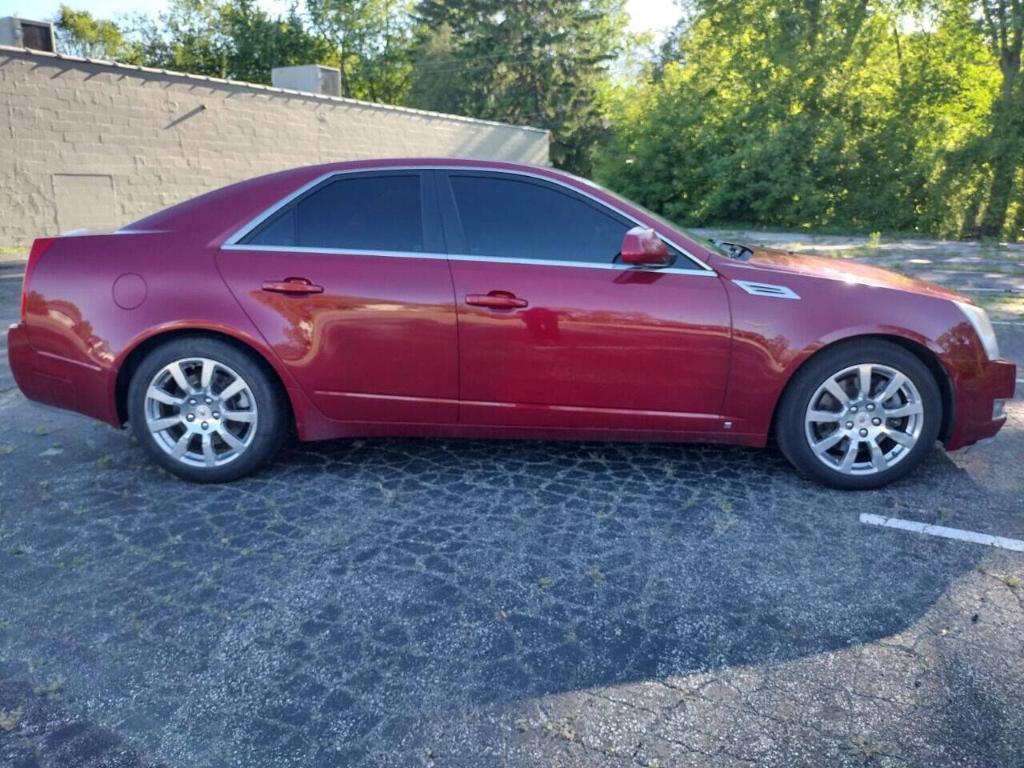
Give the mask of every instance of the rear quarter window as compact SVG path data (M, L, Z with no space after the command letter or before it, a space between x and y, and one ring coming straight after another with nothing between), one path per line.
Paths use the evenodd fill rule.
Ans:
M243 245L407 252L424 252L423 216L420 175L416 174L403 175L369 176L333 179L311 191L273 215L242 240Z

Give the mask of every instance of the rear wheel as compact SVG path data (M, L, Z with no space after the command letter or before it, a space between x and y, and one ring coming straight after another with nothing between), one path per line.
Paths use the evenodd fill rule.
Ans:
M889 342L865 340L845 343L821 353L798 372L783 397L776 424L776 434L781 451L802 474L834 487L846 489L866 489L879 487L906 475L932 450L940 428L942 408L938 386L927 366L909 351Z
M227 482L248 474L269 460L278 449L287 431L287 408L276 382L250 353L224 341L205 337L183 337L171 341L151 351L135 371L128 390L128 412L133 432L140 443L162 467L185 479L196 482Z

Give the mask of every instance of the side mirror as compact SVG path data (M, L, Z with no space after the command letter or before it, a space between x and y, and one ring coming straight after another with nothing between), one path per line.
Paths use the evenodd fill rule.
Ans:
M667 246L658 236L653 229L638 226L628 230L624 236L620 252L620 258L623 263L638 266L664 266L669 264L671 257Z

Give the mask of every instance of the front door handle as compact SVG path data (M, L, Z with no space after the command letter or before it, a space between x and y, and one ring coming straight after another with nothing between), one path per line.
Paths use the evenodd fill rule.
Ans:
M303 295L323 293L324 290L322 286L314 284L306 278L291 277L281 281L269 281L263 282L261 287L263 291L293 295Z
M470 294L466 296L466 304L474 306L479 306L494 309L507 309L524 308L528 306L528 302L524 299L519 298L507 291L492 291L487 294Z

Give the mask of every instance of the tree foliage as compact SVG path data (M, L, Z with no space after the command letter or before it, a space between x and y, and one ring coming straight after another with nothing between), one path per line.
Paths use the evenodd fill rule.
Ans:
M421 0L416 9L418 35L410 97L412 105L473 116L547 128L552 131L551 157L555 164L584 173L589 172L594 150L607 130L599 92L609 76L609 64L620 52L625 24L622 0L521 0L511 3L500 0L464 0L454 3L441 0Z
M653 207L692 224L730 221L782 227L915 231L946 235L977 233L1019 235L1022 109L1017 90L1007 94L1005 65L1000 65L1003 34L982 34L980 4L953 0L941 4L869 3L865 0L706 0L696 3L690 23L676 35L665 59L654 63L646 77L617 90L617 134L603 154L598 173L607 182ZM990 5L1004 7L1016 1L991 0Z
M54 23L59 46L63 52L80 57L122 61L128 63L135 63L141 59L138 43L130 41L119 25L110 20L98 19L87 11L75 10L65 5L61 5Z
M342 95L392 103L401 103L408 89L410 66L411 16L411 0L308 0L307 7L312 27L335 49L341 74Z
M1024 0L978 0L984 38L1000 70L1000 88L990 117L990 128L984 150L991 173L990 191L980 220L979 233L987 235L999 235L1010 216L1019 234L1024 227L1024 202L1018 198L1023 183L1019 177L1024 167L1024 73L1022 69L1022 47L1024 43ZM1017 197L1014 202L1016 186Z
M261 9L256 0L171 0L166 10L155 19L142 17L135 22L133 33L140 40L141 58L147 65L199 74L269 84L273 67L331 61L333 53L329 44L308 30L295 4L283 16L273 16Z
M678 19L659 47L627 35L623 0L296 0L284 14L268 14L256 0L173 0L158 18L115 23L63 6L57 20L60 44L68 52L267 84L273 66L321 62L341 69L344 95L551 129L553 163L598 178L660 212L692 224L725 222L782 227L909 231L951 236L1024 236L1024 0L679 0Z

